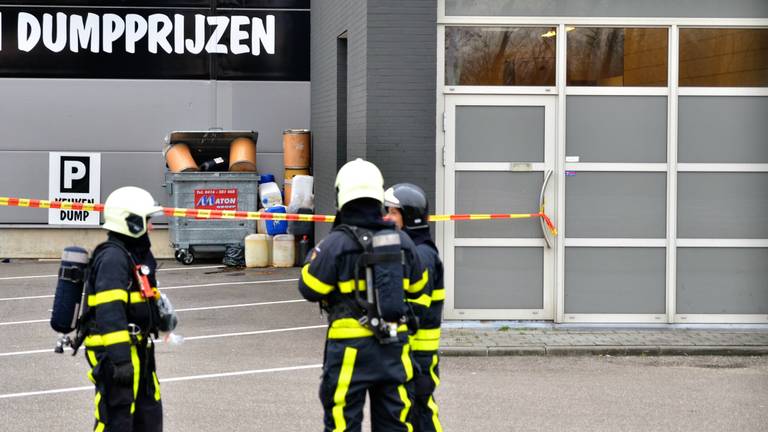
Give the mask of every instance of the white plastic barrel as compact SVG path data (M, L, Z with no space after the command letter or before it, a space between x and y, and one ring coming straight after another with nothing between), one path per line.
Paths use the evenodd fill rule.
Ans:
M269 257L268 236L265 234L250 234L245 239L245 255L246 267L252 268L255 267L267 267L269 264Z
M289 234L282 234L274 237L273 244L273 254L272 265L275 267L293 267L295 260L295 243L294 236Z
M292 180L291 196L289 200L290 204L288 209L290 213L295 213L300 208L305 208L314 209L313 180L313 176L305 175L296 175Z
M277 205L282 205L282 194L280 189L276 182L267 182L259 185L259 194L260 202L263 208L267 209Z

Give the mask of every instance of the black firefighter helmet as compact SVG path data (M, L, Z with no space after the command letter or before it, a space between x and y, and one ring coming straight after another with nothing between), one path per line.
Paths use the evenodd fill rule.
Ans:
M409 183L399 183L394 185L385 191L384 204L387 207L399 208L402 215L404 227L408 229L417 229L428 228L429 203L426 194L419 186Z

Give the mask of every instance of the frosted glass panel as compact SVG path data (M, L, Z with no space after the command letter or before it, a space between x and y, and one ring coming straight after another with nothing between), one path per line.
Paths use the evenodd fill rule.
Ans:
M683 314L768 314L768 248L677 248L677 312Z
M666 253L664 248L599 248L567 247L565 257L565 313L665 314L665 295Z
M455 252L455 308L461 309L543 309L543 252L541 248L463 247L456 247Z

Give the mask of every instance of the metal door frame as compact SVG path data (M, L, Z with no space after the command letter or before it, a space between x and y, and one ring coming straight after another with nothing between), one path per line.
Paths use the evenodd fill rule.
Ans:
M556 166L556 141L557 95L445 95L444 133L445 139L443 153L444 164L443 207L446 213L455 214L455 186L456 172L541 172L545 180L543 197L547 214L554 220L556 216L554 206L557 201L557 182L552 178L547 182L550 173L554 173ZM555 320L555 308L557 255L556 238L549 238L552 247L547 246L547 238L455 238L455 222L446 222L438 235L442 237L442 246L445 265L445 286L447 293L444 315L448 319L498 319ZM532 247L541 248L544 254L543 269L543 309L457 309L455 305L455 247L479 247ZM535 163L523 162L510 162L456 163L455 158L455 118L457 106L535 106L544 108L544 162ZM535 207L538 203L532 203L532 207L523 209L508 209L508 213L524 213L538 211Z

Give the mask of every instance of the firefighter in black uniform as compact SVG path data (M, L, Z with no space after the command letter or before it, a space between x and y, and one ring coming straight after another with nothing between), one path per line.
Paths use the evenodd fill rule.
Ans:
M431 238L428 222L429 209L427 196L421 188L413 184L401 183L389 188L385 193L385 205L392 220L409 235L416 245L420 260L429 273L429 279L421 297L411 301L420 323L419 329L410 341L418 372L414 379L415 402L413 409L414 432L441 432L442 428L438 416L438 409L433 394L439 383L438 353L442 312L445 295L443 280L443 266L438 254L438 250Z
M149 290L156 292L156 262L150 250L150 241L147 233L149 217L162 212L148 192L136 187L124 187L114 191L107 199L104 212L105 220L103 227L109 231L108 240L95 250L86 287L87 303L84 313L85 344L87 361L91 367L87 377L95 384L95 431L124 432L162 431L162 408L159 385L156 373L152 335L157 335L160 319L155 299L142 293L142 284L149 282Z
M400 306L403 310L408 309L403 297L418 298L427 281L428 275L419 262L414 244L404 233L395 230L395 225L383 220L383 178L375 164L359 159L346 163L339 171L336 180L338 210L333 231L311 251L301 272L299 287L301 293L308 301L319 302L328 315L329 320L321 384L319 394L324 410L324 431L361 431L366 391L370 397L372 430L386 432L413 431L409 418L411 404L411 382L414 372L408 337L408 326L402 318L390 326L392 338L385 341L372 325L377 320L366 318L373 311L361 309L355 297L361 294L366 295L371 286L356 277L364 247L343 230L343 226L351 226L374 233L389 230L399 244L396 265L400 275L395 280L401 295Z

